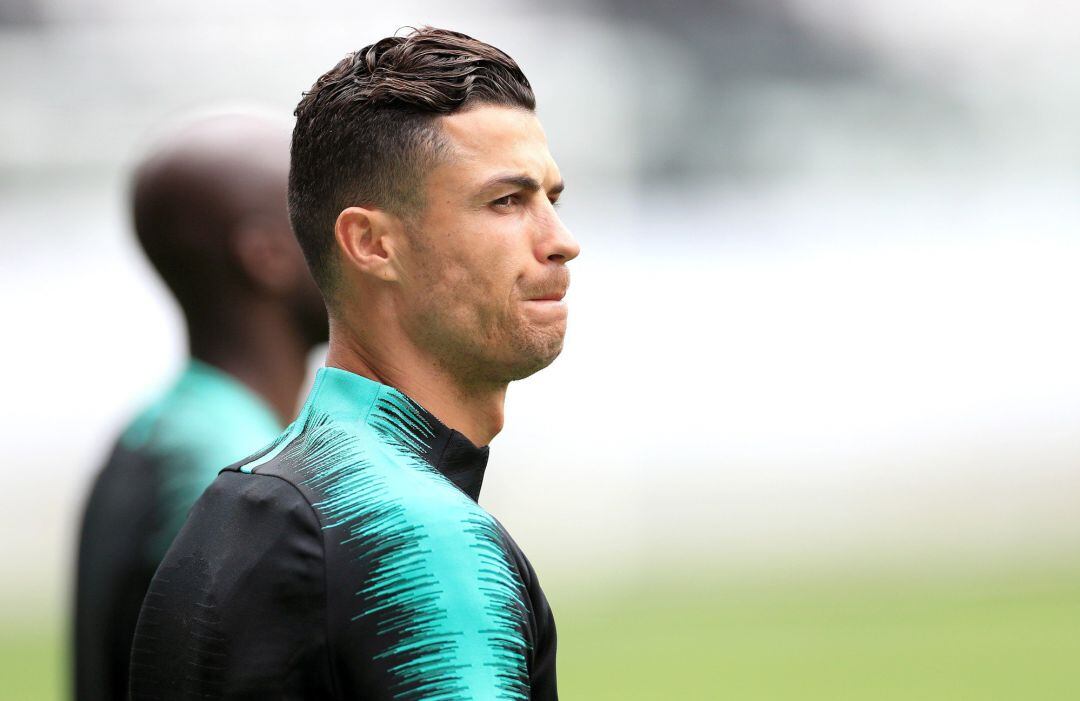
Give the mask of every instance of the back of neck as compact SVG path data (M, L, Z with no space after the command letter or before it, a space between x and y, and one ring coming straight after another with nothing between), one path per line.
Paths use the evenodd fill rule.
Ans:
M312 347L300 333L284 320L270 314L261 314L257 312L239 315L228 323L210 325L189 323L189 349L192 357L215 367L232 376L249 388L271 407L283 425L295 417L300 392L307 375L307 357Z

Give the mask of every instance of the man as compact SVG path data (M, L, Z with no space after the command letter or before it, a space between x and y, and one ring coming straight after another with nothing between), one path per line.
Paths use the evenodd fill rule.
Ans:
M491 46L454 32L426 28L407 36L384 39L349 56L318 80L296 109L289 191L292 223L330 310L330 351L300 416L271 448L224 471L200 499L153 581L141 614L132 659L132 698L556 699L554 620L530 564L500 524L477 504L491 440L501 430L506 385L549 365L561 350L566 322L567 264L579 250L553 208L564 185L538 122L528 81L511 57Z
M286 128L249 115L221 115L193 122L164 139L135 171L133 194L134 226L143 249L175 296L184 312L190 344L190 358L174 385L126 428L97 479L86 507L79 546L74 640L75 696L79 700L125 698L128 687L128 661L139 609L154 571L197 497L225 466L271 443L294 415L311 347L326 339L327 327L324 306L290 229L286 202L289 136Z

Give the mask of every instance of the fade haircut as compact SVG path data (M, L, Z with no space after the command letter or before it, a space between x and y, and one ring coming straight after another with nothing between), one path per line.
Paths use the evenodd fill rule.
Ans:
M334 227L339 212L350 206L378 208L410 220L424 210L424 175L446 150L436 119L482 103L535 110L535 99L530 83L513 59L497 48L458 32L425 27L403 36L388 37L351 54L319 78L298 104L292 141L288 196L291 224L315 278L327 299L332 291Z

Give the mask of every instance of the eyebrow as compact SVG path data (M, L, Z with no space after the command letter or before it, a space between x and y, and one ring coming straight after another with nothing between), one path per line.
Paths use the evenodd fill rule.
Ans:
M539 192L542 188L541 184L535 179L531 177L523 175L503 175L489 179L482 187L485 191L498 185L514 185L522 189L534 192ZM565 188L565 181L561 180L547 191L547 196L558 196Z

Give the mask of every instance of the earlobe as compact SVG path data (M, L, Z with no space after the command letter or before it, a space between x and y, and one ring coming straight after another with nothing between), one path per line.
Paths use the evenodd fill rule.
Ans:
M349 207L340 212L335 223L335 239L346 265L360 272L384 280L393 280L396 276L392 263L393 253L391 217L383 211L359 207Z

